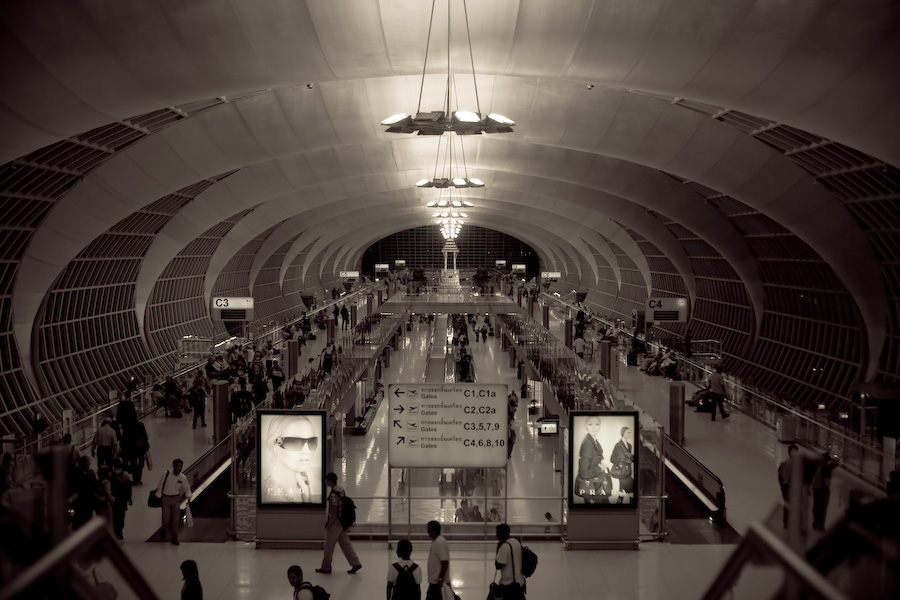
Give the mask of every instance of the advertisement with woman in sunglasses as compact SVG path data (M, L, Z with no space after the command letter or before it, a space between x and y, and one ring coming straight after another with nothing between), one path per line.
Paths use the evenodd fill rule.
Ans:
M291 411L275 413L263 412L259 414L260 447L259 460L259 505L298 505L323 504L324 492L323 464L324 424L324 413Z

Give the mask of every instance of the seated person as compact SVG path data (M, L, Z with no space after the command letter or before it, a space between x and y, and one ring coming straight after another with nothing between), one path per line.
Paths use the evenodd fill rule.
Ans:
M660 369L663 375L668 379L675 379L677 374L677 360L675 352L673 351L666 355L660 365Z
M661 348L656 355L648 355L642 362L640 366L640 370L645 372L649 374L651 369L654 365L658 366L663 360L663 351Z

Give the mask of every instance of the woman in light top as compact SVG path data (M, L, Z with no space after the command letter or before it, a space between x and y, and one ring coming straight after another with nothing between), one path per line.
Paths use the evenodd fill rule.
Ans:
M580 488L581 494L587 504L608 503L611 490L606 488L607 484L611 489L611 482L608 473L610 466L609 462L604 460L603 449L598 438L601 422L599 417L589 417L584 424L586 434L583 439L579 451L578 474L576 478L576 487Z
M320 460L321 444L320 434L306 416L298 415L275 415L267 418L264 434L264 452L260 466L262 479L261 498L262 503L322 503L322 477Z

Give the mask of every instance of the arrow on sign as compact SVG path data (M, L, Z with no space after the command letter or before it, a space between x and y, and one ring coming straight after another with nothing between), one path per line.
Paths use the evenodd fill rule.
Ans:
M395 420L393 421L394 427L401 427L400 420Z
M399 388L395 388L395 396L399 398L401 394L403 394L406 392L400 391L400 389Z
M399 412L401 415L404 411L405 410L403 406L402 405L398 405L398 407L393 409L396 411L400 411Z
M396 445L398 445L402 443L404 443L406 438L403 436L399 436Z

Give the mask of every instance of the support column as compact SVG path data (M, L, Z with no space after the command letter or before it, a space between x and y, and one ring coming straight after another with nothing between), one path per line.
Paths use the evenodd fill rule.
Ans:
M566 347L571 348L573 347L573 321L570 317L565 320L565 338L564 340Z
M542 308L542 320L544 328L549 329L549 305L544 304Z
M669 434L672 439L680 445L684 445L684 405L685 391L683 382L670 382L669 391Z
M355 300L350 307L350 327L354 329L357 324L358 320L358 308Z
M374 297L370 295L366 297L367 312L367 316L369 316L373 314L374 310Z
M282 366L285 372L286 379L289 379L298 373L300 363L299 358L301 353L300 349L299 340L287 340L284 350L283 349L284 355L282 358Z
M611 343L605 340L600 342L599 346L600 364L600 371L604 377L609 378L611 370L610 368L611 348Z
M327 319L326 324L327 340L335 340L335 336L336 322L334 319Z
M383 294L384 290L379 289L377 292L377 302L379 303L376 305L380 307L384 302L384 299Z
M610 343L609 367L610 371L608 376L612 385L617 388L619 387L619 370L620 364L618 346Z
M227 380L215 380L211 382L212 388L213 412L212 410L213 432L214 438L217 442L223 439L229 434L231 426L230 403Z

